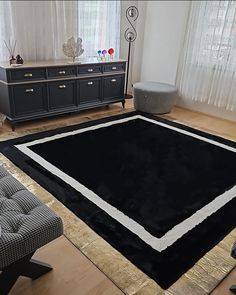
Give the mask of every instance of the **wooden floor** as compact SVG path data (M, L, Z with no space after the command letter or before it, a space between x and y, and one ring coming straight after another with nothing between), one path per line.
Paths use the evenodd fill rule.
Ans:
M91 295L118 295L123 294L113 283L76 248L63 236L38 250L34 258L53 264L54 269L52 272L33 282L28 279L23 277L19 279L10 293L10 295ZM0 138L21 136L25 134L45 130L74 124L98 118L128 111L132 109L132 100L128 100L124 111L119 104L110 106L109 108L102 108L77 114L62 116L20 124L16 127L16 131L12 132L9 124L5 122L0 134ZM236 140L236 123L212 117L176 107L171 113L164 116L182 123L229 139ZM228 289L231 284L236 283L236 269L234 269L212 293L212 295L228 295L232 294ZM185 295L195 295L193 294L182 294Z
M103 273L63 236L46 245L37 251L34 258L49 263L53 266L54 270L47 274L32 282L30 279L22 277L17 281L9 295L79 295L121 295L123 294Z

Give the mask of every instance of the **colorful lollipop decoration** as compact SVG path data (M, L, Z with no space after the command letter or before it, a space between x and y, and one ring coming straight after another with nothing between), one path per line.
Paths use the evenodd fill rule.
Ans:
M102 50L103 59L107 59L106 58L107 51L105 50L106 49Z
M97 51L98 57L97 56L98 60L106 60L106 56L108 52L109 56L109 59L113 59L114 50L113 48L109 48L108 51L106 49L100 50Z
M98 59L101 60L101 57L102 51L100 50L97 51L98 57Z
M113 48L109 48L108 51L109 56L110 54L110 59L113 59L114 49Z

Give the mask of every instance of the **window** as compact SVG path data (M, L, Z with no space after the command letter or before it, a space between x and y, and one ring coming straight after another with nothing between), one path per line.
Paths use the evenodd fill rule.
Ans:
M78 1L78 26L79 34L85 42L84 43L85 52L90 56L94 56L99 49L108 49L111 47L115 48L116 55L119 56L120 30L120 1Z
M225 111L236 111L236 1L192 1L190 5L190 10L185 39L185 43L181 55L179 66L177 81L178 87L181 93L182 101L189 103L189 99L202 104L211 105Z
M202 64L209 63L215 64L217 62L226 62L230 60L231 56L234 52L236 36L236 18L235 20L236 2L234 1L201 1L200 5L199 16L198 21L196 25L195 42L195 46L197 50L198 54L196 56L198 64Z

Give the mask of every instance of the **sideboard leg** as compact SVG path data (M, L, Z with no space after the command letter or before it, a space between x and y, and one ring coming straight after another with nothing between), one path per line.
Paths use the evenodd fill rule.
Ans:
M123 100L122 103L122 107L125 108L125 100Z

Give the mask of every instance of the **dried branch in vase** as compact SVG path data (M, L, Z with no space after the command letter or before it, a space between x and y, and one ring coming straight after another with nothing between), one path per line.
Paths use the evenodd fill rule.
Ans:
M16 45L16 42L18 41L14 40L12 45L10 40L9 38L8 44L6 40L4 40L5 45L9 53L10 64L14 64L16 63L16 59L14 57Z

